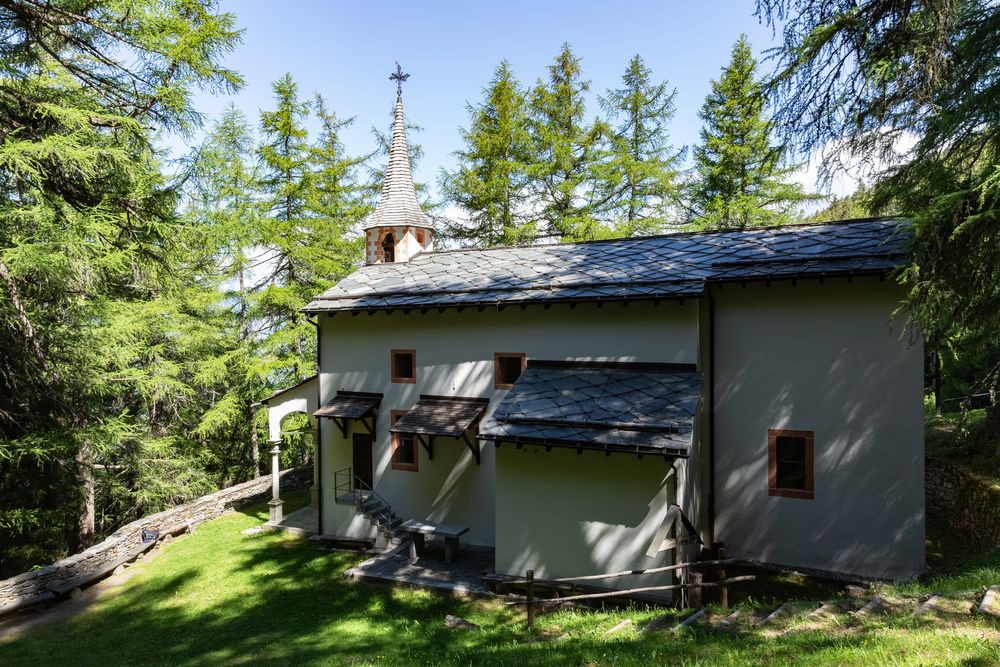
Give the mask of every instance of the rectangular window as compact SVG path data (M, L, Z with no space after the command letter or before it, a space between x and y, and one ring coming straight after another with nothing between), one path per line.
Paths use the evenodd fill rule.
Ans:
M769 495L803 499L814 499L814 493L814 432L783 429L768 429L768 477Z
M392 383L416 383L416 377L415 350L409 350L395 349L391 351L391 379Z
M392 442L391 467L396 470L414 471L418 471L418 463L417 444L415 436L408 434L404 434L392 433ZM404 411L391 411L391 422L394 423L407 412Z
M523 353L495 353L494 358L494 385L496 389L509 389L516 380L518 379L525 367L526 361L526 355Z

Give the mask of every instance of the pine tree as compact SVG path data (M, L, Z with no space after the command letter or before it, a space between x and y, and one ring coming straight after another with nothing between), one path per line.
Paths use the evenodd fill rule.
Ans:
M668 123L673 119L676 90L669 90L667 82L654 83L651 79L651 71L638 54L630 60L622 79L623 87L607 91L601 102L612 128L609 137L609 157L604 176L595 196L597 205L607 212L616 237L655 233L662 230L679 195L679 167L684 155L684 149L678 150L669 144Z
M454 172L442 174L441 185L448 199L457 204L468 214L468 223L450 226L448 236L482 247L529 243L535 238L535 229L527 215L526 189L529 184L528 168L532 160L532 144L529 132L525 94L507 62L503 61L497 68L480 104L467 106L471 121L469 129L463 131L464 149L455 153L460 165Z
M771 144L772 123L764 113L766 100L750 45L745 35L741 35L733 48L731 60L717 80L712 82L711 89L699 114L704 123L700 144L694 150L696 180L691 187L690 214L695 225L702 228L741 229L755 226L785 224L793 220L795 204L815 198L804 192L801 186L788 180L797 165L785 166L786 146Z
M537 205L536 218L541 226L538 237L564 240L587 240L606 236L610 233L594 216L594 182L600 156L599 140L605 128L600 123L586 124L585 96L589 88L589 82L582 79L580 61L567 42L550 67L548 81L539 81L530 98L531 121L530 126L534 149L534 160L529 171L532 182L531 198Z

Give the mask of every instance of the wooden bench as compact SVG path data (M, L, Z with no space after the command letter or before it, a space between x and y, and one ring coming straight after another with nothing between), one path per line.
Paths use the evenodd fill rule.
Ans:
M399 527L411 534L411 560L415 561L425 553L425 536L443 537L445 542L445 562L451 564L459 554L459 537L469 531L469 527L455 524L436 523L417 520L408 520Z

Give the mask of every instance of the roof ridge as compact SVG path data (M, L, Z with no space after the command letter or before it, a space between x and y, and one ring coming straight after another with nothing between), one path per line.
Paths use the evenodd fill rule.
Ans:
M645 241L657 239L697 236L711 236L725 234L743 234L759 232L831 226L845 226L862 223L900 221L908 219L903 216L871 216L873 217L846 219L821 222L809 222L764 226L741 229L694 230L645 236L637 236L562 242L554 242L530 245L508 245L485 248L444 248L421 252L410 261L416 262L420 257L471 252L492 252L496 251L558 247L568 247L627 241Z

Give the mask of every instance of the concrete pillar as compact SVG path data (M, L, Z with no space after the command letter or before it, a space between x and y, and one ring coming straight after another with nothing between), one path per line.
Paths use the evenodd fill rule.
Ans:
M283 502L280 498L280 440L273 440L269 443L273 445L271 450L272 458L272 499L268 502L269 510L269 523L274 524L280 524L283 519Z

